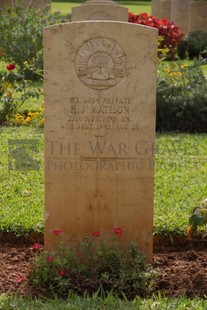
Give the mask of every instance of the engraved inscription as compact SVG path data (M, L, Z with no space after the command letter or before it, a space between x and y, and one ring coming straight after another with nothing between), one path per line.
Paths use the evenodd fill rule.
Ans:
M90 130L106 131L110 130L119 131L128 131L137 132L140 128L139 123L131 120L130 116L132 111L132 107L133 99L125 97L126 98L118 97L87 97L78 97L70 97L67 103L67 109L66 118L61 124L61 128L67 130L74 131L72 130L92 131Z
M107 14L103 12L97 12L93 14L89 17L89 20L112 20L111 16L110 16Z
M113 40L106 38L98 37L89 40L83 43L79 49L76 56L75 63L75 67L77 75L84 84L90 88L98 90L102 90L110 88L115 86L122 80L126 73L126 57L124 52L120 46Z

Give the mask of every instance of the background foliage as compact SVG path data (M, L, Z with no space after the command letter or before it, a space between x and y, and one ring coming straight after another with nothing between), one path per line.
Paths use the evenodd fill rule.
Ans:
M191 30L179 44L178 49L178 54L181 59L184 59L189 57L189 59L200 58L206 61L207 63L207 31L199 30Z
M60 16L57 14L51 15L47 9L40 15L37 10L31 7L25 9L22 4L20 4L14 7L16 8L9 7L5 10L1 12L0 25L0 47L3 52L3 57L6 61L13 62L18 65L20 70L24 73L25 77L30 79L39 77L34 73L34 67L37 72L39 69L43 70L43 28L47 26L51 25L59 21L60 23ZM25 63L29 64L33 69L33 70L30 70L29 65L25 71Z
M168 58L173 59L174 59L176 54L177 48L184 34L174 23L169 21L166 19L159 20L158 18L154 16L150 16L146 13L138 14L138 15L131 13L129 13L129 22L144 25L158 29L159 36L162 36L163 40L160 41L159 46L160 49L166 48L168 49L167 56Z
M189 66L188 64L178 62L176 63L167 63L165 62L160 64L158 72L157 85L157 131L169 131L192 132L207 132L207 82L197 62Z

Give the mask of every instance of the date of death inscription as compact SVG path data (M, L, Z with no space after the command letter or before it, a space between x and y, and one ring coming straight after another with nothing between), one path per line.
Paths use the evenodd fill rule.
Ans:
M91 97L87 98L75 97L71 97L68 102L65 113L64 121L61 122L61 128L64 130L71 130L69 131L78 130L82 131L89 130L100 130L135 131L139 131L139 123L135 121L132 121L131 117L133 113L132 109L133 103L131 98L99 98Z

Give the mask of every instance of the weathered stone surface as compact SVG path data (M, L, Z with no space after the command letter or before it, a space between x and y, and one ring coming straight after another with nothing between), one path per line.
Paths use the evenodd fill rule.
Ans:
M198 29L202 30L207 31L207 1L195 1L190 3L189 14L189 31Z
M30 6L34 6L33 7L41 10L43 10L47 7L50 7L51 5L51 0L28 0L25 2L26 6L32 5Z
M171 19L176 25L180 27L180 28L183 32L187 32L188 31L189 15L189 4L191 0L181 0L183 1L177 0L171 0Z
M171 0L160 0L159 13L159 17L160 19L164 19L171 20Z
M160 0L154 0L151 2L152 10L152 15L158 17L159 19L160 13Z
M88 0L84 2L83 1L82 5L99 4L106 4L113 5L117 6L117 2L110 0Z
M109 0L89 0L85 2L80 6L72 8L72 15L71 17L72 21L94 20L112 20L123 21L127 22L128 20L128 9L124 7L119 6L116 2Z
M45 57L45 162L45 249L53 249L61 239L68 244L74 244L98 229L103 234L113 235L113 227L120 227L123 231L120 241L125 245L132 240L136 240L150 260L152 256L153 200L154 171L153 166L153 146L155 139L155 105L156 83L157 41L157 30L152 28L128 23L100 21L92 22L77 22L53 26L47 28L44 35ZM57 237L51 231L62 230L61 235Z

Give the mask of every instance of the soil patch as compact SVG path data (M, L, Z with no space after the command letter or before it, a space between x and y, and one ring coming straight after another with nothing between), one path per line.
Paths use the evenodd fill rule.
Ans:
M207 295L207 252L206 244L196 244L187 242L183 245L174 246L164 245L159 242L155 244L153 266L160 271L160 277L154 289L154 293L160 291L167 296L177 296L185 294L189 297L199 296L205 298ZM28 284L27 278L29 267L29 261L33 256L34 251L28 243L24 244L20 242L14 243L15 242L2 241L0 247L0 292L3 293L13 294L17 293L26 296L30 294L31 289Z

